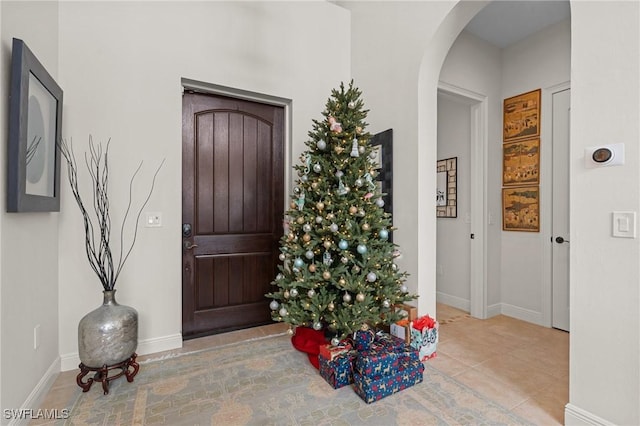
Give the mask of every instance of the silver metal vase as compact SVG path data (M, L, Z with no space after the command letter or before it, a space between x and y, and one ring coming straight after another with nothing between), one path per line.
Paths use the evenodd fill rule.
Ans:
M83 317L78 326L78 340L79 358L86 367L95 368L117 364L122 362L129 358L136 351L138 340L138 313L134 308L118 304L115 299L115 290L103 291L103 304Z

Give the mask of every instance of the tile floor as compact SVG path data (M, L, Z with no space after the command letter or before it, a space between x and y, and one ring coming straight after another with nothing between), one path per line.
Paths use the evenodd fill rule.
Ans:
M485 320L473 319L463 311L439 303L437 309L440 326L440 338L436 357L427 362L482 394L508 408L518 415L539 425L563 424L564 406L568 401L569 345L569 333L538 326L501 315ZM288 328L285 324L276 323L271 325L200 338L186 341L181 349L141 356L138 361L148 361L176 354L200 350L213 346L282 333ZM71 396L80 390L75 381L77 370L60 373L41 405L41 409L63 408ZM47 424L35 421L31 424Z

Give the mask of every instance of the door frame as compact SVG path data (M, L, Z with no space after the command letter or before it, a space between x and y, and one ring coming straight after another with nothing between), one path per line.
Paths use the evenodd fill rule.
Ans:
M481 319L486 319L488 314L487 299L487 219L488 157L488 103L487 96L453 85L440 81L438 81L438 92L447 95L457 101L470 106L470 191L471 195L470 210L470 230L474 237L470 244L470 294L469 309L471 316Z
M284 156L283 160L284 174L283 188L284 192L283 203L283 211L287 210L291 185L292 173L292 100L265 94L189 79L181 78L182 93L187 90L199 93L222 96L280 107L284 108ZM183 312L183 303L181 300L180 309L180 318L182 318ZM182 112L181 110L180 122L182 127ZM181 282L181 295L184 283ZM180 174L182 177L182 168L180 168ZM179 164L182 166L182 160Z
M540 222L549 224L550 225L541 227L542 247L543 252L542 271L543 282L542 287L542 325L551 328L553 319L553 283L552 256L553 256L551 239L552 235L552 188L553 184L552 153L550 149L541 149L541 171L540 169L541 183L540 187L541 193L541 214ZM565 81L542 89L541 98L541 108L543 117L548 117L548 119L543 119L540 137L542 141L551 140L552 136L551 113L545 115L544 111L552 112L553 100L553 94L566 90L571 89L571 81ZM545 180L541 176L551 176L551 179ZM569 279L569 286L571 286L571 276ZM568 181L569 188L572 182ZM542 208L545 206L551 206L548 208ZM566 167L571 167L568 163Z

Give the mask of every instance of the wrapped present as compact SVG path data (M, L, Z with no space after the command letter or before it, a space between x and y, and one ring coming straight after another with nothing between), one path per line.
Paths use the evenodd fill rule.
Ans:
M356 356L354 350L337 355L331 361L321 355L318 357L319 361L319 374L335 389L337 389L350 384L353 382L353 363Z
M425 360L436 356L436 352L438 340L438 333L439 325L437 321L428 315L426 315L410 323L411 342L410 345L419 351L419 356L420 360Z
M411 320L407 319L404 319L390 325L390 334L396 337L404 339L405 342L408 343L410 342L410 337L411 337L409 324Z
M359 352L354 367L359 373L370 377L394 374L396 372L401 361L405 359L417 361L419 358L418 351L403 340L385 333L378 333L369 350Z
M399 363L396 372L393 374L379 377L377 376L370 377L362 374L357 371L353 372L354 390L366 403L372 403L392 394L408 388L423 381L424 365L419 361L404 358Z
M328 360L333 360L339 355L346 353L352 350L351 344L347 343L341 344L336 346L329 344L321 345L319 349L320 349L319 356L323 357Z
M375 334L372 330L369 329L365 330L359 330L354 333L353 340L355 347L356 351L364 351L369 349L370 344L374 341Z

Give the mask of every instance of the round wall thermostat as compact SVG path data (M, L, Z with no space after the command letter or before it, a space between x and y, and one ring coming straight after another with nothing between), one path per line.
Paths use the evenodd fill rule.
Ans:
M612 150L606 147L596 149L593 153L592 156L593 161L597 163L605 163L609 161L613 157L613 153Z

